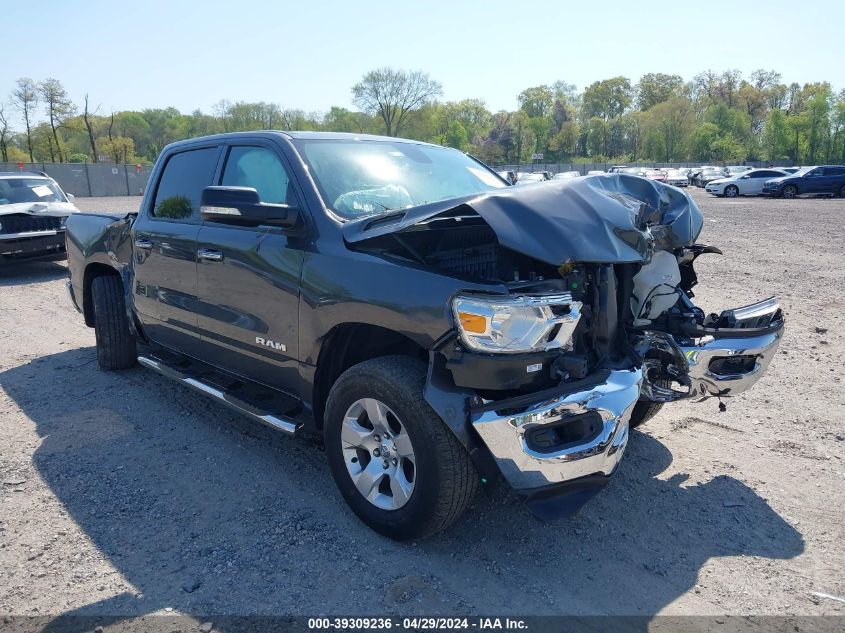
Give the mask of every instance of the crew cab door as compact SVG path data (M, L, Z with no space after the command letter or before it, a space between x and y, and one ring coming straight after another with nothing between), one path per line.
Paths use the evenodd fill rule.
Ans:
M197 271L198 318L204 346L201 359L242 376L284 390L293 390L298 374L298 309L304 240L302 231L269 226L240 226L204 220L197 239L198 264ZM232 145L227 149L219 185L256 188L262 202L302 207L284 157L273 144L250 140L248 145Z
M194 147L170 155L144 204L131 230L133 257L133 305L145 333L151 340L190 355L196 355L201 347L196 315L197 251L196 240L200 227L200 202L202 190L213 183L221 148L217 144L205 147Z

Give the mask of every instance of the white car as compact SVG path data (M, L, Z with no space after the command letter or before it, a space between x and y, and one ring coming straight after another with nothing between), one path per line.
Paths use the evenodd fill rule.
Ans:
M586 175L590 176L591 175L602 175L606 174L606 172L602 170L589 170Z
M565 171L567 172L562 172L555 174L552 178L552 180L569 180L576 177L580 177L580 173L577 171Z
M0 262L24 259L64 259L66 255L65 246L65 224L68 216L80 211L72 202L73 196L64 193L56 181L42 173L16 172L0 172Z
M711 181L706 184L705 190L712 195L729 197L730 198L742 195L762 195L763 183L767 180L787 175L787 173L781 170L767 168L765 169L752 169L732 176Z
M671 169L667 171L665 182L673 186L680 187L688 187L688 172L684 169Z

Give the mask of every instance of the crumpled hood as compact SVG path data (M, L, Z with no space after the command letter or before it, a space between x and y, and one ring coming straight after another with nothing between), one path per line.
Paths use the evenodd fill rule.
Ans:
M576 178L568 181L550 181L524 187L509 187L484 194L450 199L417 207L401 212L369 217L347 222L342 229L347 243L356 243L391 233L397 233L442 215L452 214L466 210L482 217L493 230L502 246L553 265L571 261L599 263L626 263L647 261L652 242L655 248L672 249L693 244L702 230L703 220L700 210L687 193L659 182L625 174L609 174Z
M79 209L73 204L69 202L25 202L21 203L7 204L0 205L0 216L25 213L35 216L64 217L74 213L79 213Z

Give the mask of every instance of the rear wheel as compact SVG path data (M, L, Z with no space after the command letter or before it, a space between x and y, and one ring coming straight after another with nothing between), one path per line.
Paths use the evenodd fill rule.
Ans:
M95 326L95 334L98 365L104 370L126 369L133 366L137 359L136 342L129 329L129 321L125 306L125 301L121 279L115 275L107 275L94 278L91 288Z
M738 187L734 185L730 185L725 188L724 193L725 197L731 198L736 197L739 195Z
M466 450L422 398L427 366L422 362L411 357L387 356L363 362L345 371L332 388L326 404L325 423L325 446L333 476L345 500L359 518L370 527L383 535L401 540L427 537L443 530L459 518L471 503L479 487L479 477Z
M796 186L792 185L788 185L783 188L783 197L788 199L792 199L796 198L798 194L798 190Z

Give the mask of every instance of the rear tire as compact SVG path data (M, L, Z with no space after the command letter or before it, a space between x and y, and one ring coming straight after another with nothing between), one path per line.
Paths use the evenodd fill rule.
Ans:
M738 186L737 188L735 185L731 185L724 188L724 193L725 197L732 198L737 197L739 194Z
M334 479L344 499L359 518L372 529L388 537L399 540L424 538L440 532L456 521L470 505L479 488L480 480L467 451L424 400L423 393L427 369L424 363L414 358L399 356L387 356L366 361L352 367L342 374L332 388L326 403L325 424L325 448ZM352 463L358 459L349 448L363 444L349 429L348 414L361 416L353 419L353 427L360 433L371 427L377 433L380 425L369 421L369 409L363 414L358 404L363 400L385 406L394 438L400 429L409 441L414 464L412 471L405 481L412 481L411 493L399 503L388 502L393 495L389 468L379 472L383 455L375 452L360 454L359 470L369 472L369 463L375 464L370 481L358 475L358 487L353 480ZM372 491L368 497L358 490L361 482Z
M91 288L94 314L97 357L100 368L104 370L126 369L135 365L137 358L136 342L130 331L121 279L115 275L98 276L93 280Z

